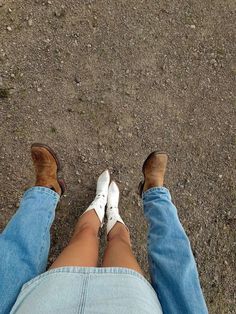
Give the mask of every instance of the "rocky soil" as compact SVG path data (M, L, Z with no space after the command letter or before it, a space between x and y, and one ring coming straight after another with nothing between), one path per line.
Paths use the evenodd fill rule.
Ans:
M141 174L141 166L147 154L153 150L167 151L170 157L166 181L179 212L180 218L190 238L198 266L202 285L210 313L219 314L235 313L235 266L236 238L235 230L236 208L236 166L235 149L236 145L235 80L235 1L151 0L147 1L75 0L68 1L58 0L0 0L0 198L0 225L1 231L16 210L23 191L32 185L34 179L30 153L31 142L42 142L52 146L59 154L64 165L63 172L69 189L59 205L52 231L51 263L67 243L79 214L88 206L94 195L96 178L107 166L119 184L122 196L120 206L123 217L131 231L134 251L148 277L148 269L146 251L146 226L140 201L136 193Z

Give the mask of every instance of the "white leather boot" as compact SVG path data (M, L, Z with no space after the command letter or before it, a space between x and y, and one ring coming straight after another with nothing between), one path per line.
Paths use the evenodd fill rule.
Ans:
M106 215L108 220L107 223L107 234L109 233L116 223L117 222L123 223L126 226L119 213L118 205L119 201L119 189L117 185L114 181L112 181L109 187L108 192L108 197Z
M93 201L86 210L83 214L84 214L90 210L94 209L101 223L101 228L103 225L104 218L105 212L105 208L107 201L108 193L108 189L110 181L110 175L108 170L106 170L100 175L97 181L96 195L94 200Z

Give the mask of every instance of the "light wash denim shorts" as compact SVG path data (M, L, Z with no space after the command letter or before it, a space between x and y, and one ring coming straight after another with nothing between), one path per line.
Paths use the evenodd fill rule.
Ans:
M84 313L89 314L111 314L115 313L124 314L162 314L161 306L154 290L147 280L141 275L135 271L126 268L110 267L105 268L99 267L61 267L46 272L29 281L23 286L15 304L11 310L11 314L15 313L20 314L80 314Z

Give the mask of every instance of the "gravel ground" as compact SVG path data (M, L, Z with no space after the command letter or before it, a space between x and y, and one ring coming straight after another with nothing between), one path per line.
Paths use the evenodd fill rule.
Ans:
M236 144L235 83L235 14L236 4L234 0L194 1L187 0L157 1L112 0L88 1L0 0L0 170L0 225L1 231L16 209L23 191L33 184L33 169L30 157L30 144L35 141L49 144L59 153L64 165L63 171L69 189L60 203L52 230L50 264L67 243L79 214L85 209L93 198L97 176L108 167L121 189L121 212L131 231L134 251L148 277L148 270L146 252L146 226L140 202L136 192L141 175L141 166L147 154L153 150L167 151L170 156L166 181L166 185L170 188L182 222L190 238L198 266L202 285L210 313L218 314L235 313L235 251L236 188L235 149Z

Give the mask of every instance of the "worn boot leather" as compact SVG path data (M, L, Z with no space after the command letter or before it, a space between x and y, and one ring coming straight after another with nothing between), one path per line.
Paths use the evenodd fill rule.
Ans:
M162 187L164 183L164 177L166 169L168 157L167 154L163 153L153 152L147 158L143 165L143 169L142 169L144 176L143 192L153 187Z
M35 169L36 177L35 187L36 186L41 186L50 188L60 195L61 195L62 191L60 186L58 182L57 175L58 165L56 160L52 154L46 147L38 146L37 147L34 143L31 148L31 153Z

